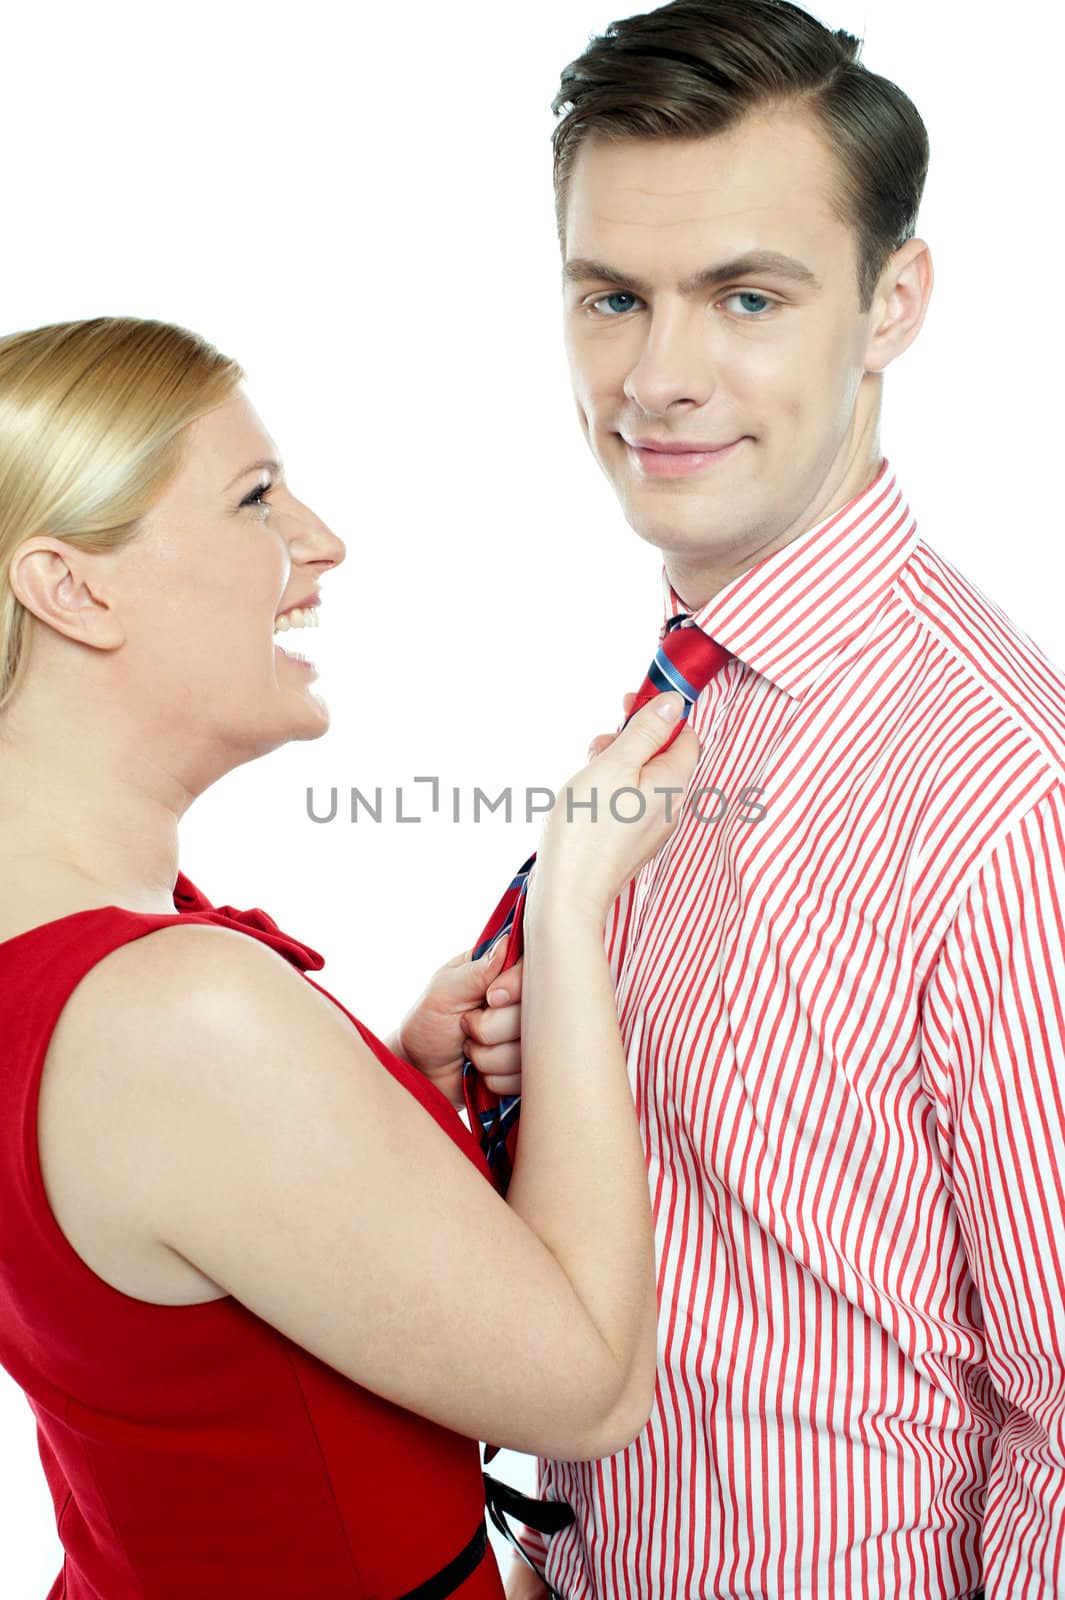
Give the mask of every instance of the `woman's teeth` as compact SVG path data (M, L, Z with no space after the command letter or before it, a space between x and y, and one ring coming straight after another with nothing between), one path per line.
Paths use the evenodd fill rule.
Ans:
M316 608L296 608L287 612L275 621L275 633L289 630L293 628L319 627L319 620Z
M316 628L320 625L317 609L312 607L292 609L275 620L275 631L276 648L291 659L312 665L304 653L293 648L289 645L282 645L277 635L295 629Z

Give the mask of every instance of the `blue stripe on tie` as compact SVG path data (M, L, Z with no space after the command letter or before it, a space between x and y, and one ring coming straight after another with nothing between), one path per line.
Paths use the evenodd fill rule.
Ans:
M479 1111L478 1116L481 1126L481 1146L489 1166L493 1168L506 1153L506 1140L520 1113L521 1095L499 1097L498 1106ZM463 1077L477 1070L466 1057L463 1064Z
M698 696L698 691L683 675L673 661L660 648L648 673L648 677L660 692L667 692L673 690L679 691L689 704L693 703Z
M495 1131L500 1143L504 1142L506 1133L516 1118L516 1109L520 1102L520 1096L501 1096L497 1109L480 1112L479 1116L486 1134Z
M513 906L507 911L504 921L494 934L473 949L471 959L476 960L481 959L492 947L497 942L508 933L513 925L516 912L524 899L527 883L536 859L534 855L525 862L511 881L504 894L516 890L520 891Z
M519 1116L521 1096L502 1096L496 1110L481 1112L479 1117L483 1127L482 1151L490 1168L496 1166L500 1159L506 1155L506 1139Z

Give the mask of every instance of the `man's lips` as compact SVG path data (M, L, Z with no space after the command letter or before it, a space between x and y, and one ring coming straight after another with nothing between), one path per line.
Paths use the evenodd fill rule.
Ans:
M700 441L657 440L650 438L632 438L622 435L630 447L655 451L661 453L711 453L727 448L737 440L725 440L716 442Z
M621 436L629 450L630 458L640 472L648 476L663 477L687 476L724 461L730 457L744 440L744 436L728 441L711 443L700 441L657 440Z

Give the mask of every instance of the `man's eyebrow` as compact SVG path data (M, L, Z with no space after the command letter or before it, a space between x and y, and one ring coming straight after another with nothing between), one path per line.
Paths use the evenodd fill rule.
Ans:
M269 470L276 476L282 476L284 470L281 463L271 458L265 458L250 464L241 470L225 487L225 491L231 488L242 478L254 471Z
M683 295L696 294L723 282L764 275L769 275L814 290L822 288L820 281L810 268L795 258L772 250L754 250L732 259L701 270L681 282L678 287ZM563 268L563 282L579 283L591 280L623 283L643 296L651 293L651 286L642 280L599 261L576 257L566 262Z

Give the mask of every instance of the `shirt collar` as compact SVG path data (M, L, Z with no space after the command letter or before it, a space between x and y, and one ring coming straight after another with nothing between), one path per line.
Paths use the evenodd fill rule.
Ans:
M918 527L886 457L873 483L843 507L730 582L703 607L690 613L695 623L729 651L790 696L799 700L829 661L870 620L918 541ZM675 593L663 568L662 581L665 618L690 609Z

